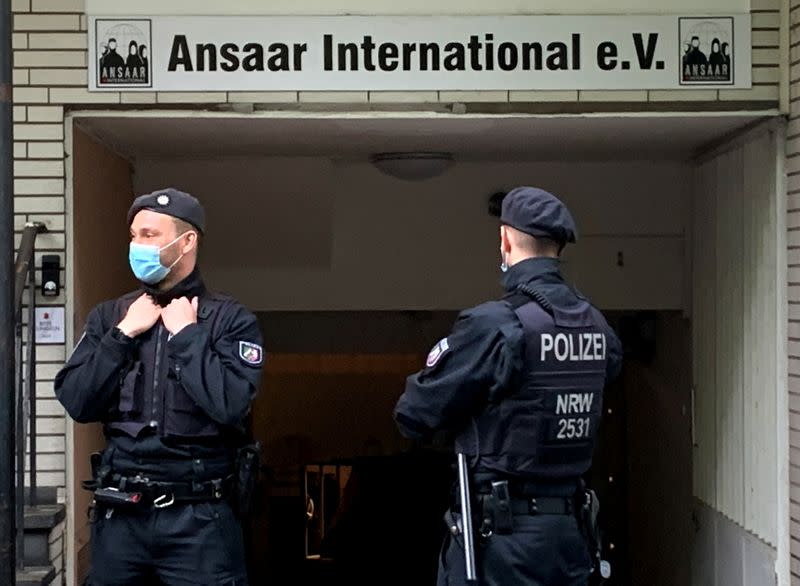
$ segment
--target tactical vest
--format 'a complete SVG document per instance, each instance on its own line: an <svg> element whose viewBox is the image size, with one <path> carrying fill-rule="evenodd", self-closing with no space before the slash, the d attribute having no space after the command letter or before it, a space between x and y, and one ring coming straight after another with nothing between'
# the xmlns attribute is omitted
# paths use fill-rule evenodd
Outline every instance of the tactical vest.
<svg viewBox="0 0 800 586"><path fill-rule="evenodd" d="M456 440L457 450L479 456L477 469L494 473L499 477L508 476L549 482L579 478L590 467L602 411L602 396L606 375L606 338L607 326L601 314L584 299L579 297L577 306L566 309L552 306L539 291L524 288L524 294L517 293L508 298L522 326L525 344L524 363L518 385L497 397L492 397L483 411L474 419L472 429L467 429Z"/></svg>
<svg viewBox="0 0 800 586"><path fill-rule="evenodd" d="M118 399L105 420L106 427L136 438L146 427L163 437L203 438L220 436L229 431L209 417L194 401L181 384L180 366L170 359L167 352L167 344L170 335L160 320L153 328L137 337L137 344L128 362L120 373ZM200 299L197 324L209 332L211 341L215 340L220 320L221 299L207 294ZM119 323L139 293L118 298L113 307L114 324Z"/></svg>

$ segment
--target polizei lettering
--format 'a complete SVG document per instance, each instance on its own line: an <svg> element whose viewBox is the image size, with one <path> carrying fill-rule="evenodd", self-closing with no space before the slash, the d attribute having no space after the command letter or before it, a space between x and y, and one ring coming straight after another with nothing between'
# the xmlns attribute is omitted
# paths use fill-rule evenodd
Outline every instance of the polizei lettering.
<svg viewBox="0 0 800 586"><path fill-rule="evenodd" d="M559 362L569 361L573 362L606 360L606 339L604 333L560 333L555 335L544 332L541 336L541 361L546 361L550 353Z"/></svg>

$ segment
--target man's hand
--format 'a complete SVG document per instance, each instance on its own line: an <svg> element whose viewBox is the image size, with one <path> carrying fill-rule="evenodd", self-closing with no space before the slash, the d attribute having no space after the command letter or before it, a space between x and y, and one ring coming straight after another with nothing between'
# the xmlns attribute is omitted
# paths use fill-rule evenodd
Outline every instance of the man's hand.
<svg viewBox="0 0 800 586"><path fill-rule="evenodd" d="M161 318L166 328L173 336L178 334L182 329L191 324L197 323L198 298L194 297L191 301L186 297L182 297L175 299L166 307L161 311Z"/></svg>
<svg viewBox="0 0 800 586"><path fill-rule="evenodd" d="M163 310L147 294L143 294L135 301L131 305L122 321L116 326L127 336L133 338L149 330L158 320Z"/></svg>

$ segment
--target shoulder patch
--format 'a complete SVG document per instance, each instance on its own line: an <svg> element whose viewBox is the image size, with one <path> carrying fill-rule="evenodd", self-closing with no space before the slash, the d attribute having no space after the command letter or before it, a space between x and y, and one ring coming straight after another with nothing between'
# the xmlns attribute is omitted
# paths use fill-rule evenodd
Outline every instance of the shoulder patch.
<svg viewBox="0 0 800 586"><path fill-rule="evenodd" d="M443 338L432 348L428 355L426 362L426 367L431 367L435 366L442 357L449 349L448 338Z"/></svg>
<svg viewBox="0 0 800 586"><path fill-rule="evenodd" d="M264 359L262 347L251 342L239 341L239 356L241 360L247 364L254 366L262 365Z"/></svg>

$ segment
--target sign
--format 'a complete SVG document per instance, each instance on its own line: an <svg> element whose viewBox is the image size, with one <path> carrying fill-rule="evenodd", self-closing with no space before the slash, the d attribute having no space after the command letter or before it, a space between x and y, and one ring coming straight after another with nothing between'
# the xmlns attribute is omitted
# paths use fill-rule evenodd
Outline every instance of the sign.
<svg viewBox="0 0 800 586"><path fill-rule="evenodd" d="M35 330L36 342L40 344L63 344L65 341L64 321L65 311L63 307L37 307L35 310Z"/></svg>
<svg viewBox="0 0 800 586"><path fill-rule="evenodd" d="M750 14L705 17L673 15L439 17L295 17L269 16L115 18L90 17L89 90L201 91L344 90L609 90L621 89L747 88L751 86Z"/></svg>

